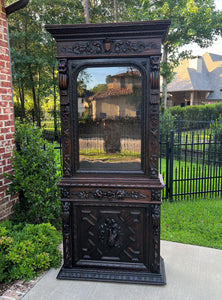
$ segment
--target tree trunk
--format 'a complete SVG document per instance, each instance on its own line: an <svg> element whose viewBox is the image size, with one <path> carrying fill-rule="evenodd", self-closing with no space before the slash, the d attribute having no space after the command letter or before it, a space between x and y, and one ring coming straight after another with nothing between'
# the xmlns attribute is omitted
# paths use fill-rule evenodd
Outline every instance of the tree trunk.
<svg viewBox="0 0 222 300"><path fill-rule="evenodd" d="M21 87L19 84L19 97L21 105L21 119L22 123L25 117L25 107L24 103L25 105L24 95L24 91L23 84Z"/></svg>
<svg viewBox="0 0 222 300"><path fill-rule="evenodd" d="M167 106L167 78L165 77L163 77L162 88L162 97L164 104L164 110L166 110ZM167 44L164 44L163 49L163 61L164 65L167 65L168 49L168 48Z"/></svg>
<svg viewBox="0 0 222 300"><path fill-rule="evenodd" d="M32 84L32 92L33 96L34 110L34 119L37 123L37 126L40 127L41 127L40 114L39 110L38 103L36 95L35 87L34 86L34 82L33 75L31 71L31 66L29 67L30 75L30 80Z"/></svg>
<svg viewBox="0 0 222 300"><path fill-rule="evenodd" d="M114 0L114 9L115 21L117 24L118 20L118 0Z"/></svg>
<svg viewBox="0 0 222 300"><path fill-rule="evenodd" d="M89 1L87 0L83 0L84 13L86 24L89 24L90 23L89 10Z"/></svg>

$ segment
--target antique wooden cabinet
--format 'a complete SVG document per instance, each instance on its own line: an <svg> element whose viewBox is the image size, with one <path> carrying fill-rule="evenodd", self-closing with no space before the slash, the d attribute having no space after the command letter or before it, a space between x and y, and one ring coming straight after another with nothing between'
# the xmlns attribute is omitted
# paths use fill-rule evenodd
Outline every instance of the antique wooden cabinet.
<svg viewBox="0 0 222 300"><path fill-rule="evenodd" d="M161 45L168 31L170 20L130 23L75 25L50 25L46 28L56 40L58 51L58 76L61 104L61 126L63 161L63 176L60 183L62 208L64 255L64 264L58 275L59 279L93 280L164 285L165 281L164 263L160 255L160 220L161 190L164 185L158 170L159 90Z"/></svg>

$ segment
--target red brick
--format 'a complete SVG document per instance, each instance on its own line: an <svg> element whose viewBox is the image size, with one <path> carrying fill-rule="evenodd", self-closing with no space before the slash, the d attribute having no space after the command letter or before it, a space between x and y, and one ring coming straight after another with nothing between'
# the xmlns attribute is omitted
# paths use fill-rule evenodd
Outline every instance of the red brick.
<svg viewBox="0 0 222 300"><path fill-rule="evenodd" d="M1 60L0 63L0 67L5 68L6 66L6 65L5 61Z"/></svg>
<svg viewBox="0 0 222 300"><path fill-rule="evenodd" d="M8 114L13 113L13 109L9 107L8 108L4 108L3 111L4 114Z"/></svg>
<svg viewBox="0 0 222 300"><path fill-rule="evenodd" d="M4 166L3 168L3 172L11 171L12 167L10 166Z"/></svg>
<svg viewBox="0 0 222 300"><path fill-rule="evenodd" d="M10 74L10 69L8 68L4 68L6 67L2 68L1 67L0 72L3 74Z"/></svg>
<svg viewBox="0 0 222 300"><path fill-rule="evenodd" d="M12 99L12 95L11 94L9 95L2 95L2 100L4 101L5 100L6 101L11 101ZM9 102L9 103L10 103L11 102Z"/></svg>
<svg viewBox="0 0 222 300"><path fill-rule="evenodd" d="M9 62L9 56L8 55L0 54L0 60L4 61L7 62L5 61Z"/></svg>
<svg viewBox="0 0 222 300"><path fill-rule="evenodd" d="M0 80L6 80L7 79L6 75L4 75L0 74Z"/></svg>
<svg viewBox="0 0 222 300"><path fill-rule="evenodd" d="M12 158L11 157L11 153L5 153L2 155L2 159Z"/></svg>
<svg viewBox="0 0 222 300"><path fill-rule="evenodd" d="M10 128L8 127L6 128L2 128L0 129L1 133L6 133L10 132Z"/></svg>
<svg viewBox="0 0 222 300"><path fill-rule="evenodd" d="M4 47L8 47L8 42L4 41L0 41L0 46Z"/></svg>
<svg viewBox="0 0 222 300"><path fill-rule="evenodd" d="M7 101L1 101L0 104L1 107L7 107L9 102Z"/></svg>
<svg viewBox="0 0 222 300"><path fill-rule="evenodd" d="M5 166L6 164L6 160L5 159L0 161L0 166Z"/></svg>
<svg viewBox="0 0 222 300"><path fill-rule="evenodd" d="M0 88L0 94L7 94L7 89L5 88Z"/></svg>
<svg viewBox="0 0 222 300"><path fill-rule="evenodd" d="M11 82L3 81L1 83L2 88L3 87L10 87L11 89Z"/></svg>
<svg viewBox="0 0 222 300"><path fill-rule="evenodd" d="M0 115L0 120L9 120L9 115Z"/></svg>
<svg viewBox="0 0 222 300"><path fill-rule="evenodd" d="M0 149L0 153L5 153L5 148L1 146ZM1 172L0 174L1 176ZM1 170L0 169L0 171L1 171Z"/></svg>

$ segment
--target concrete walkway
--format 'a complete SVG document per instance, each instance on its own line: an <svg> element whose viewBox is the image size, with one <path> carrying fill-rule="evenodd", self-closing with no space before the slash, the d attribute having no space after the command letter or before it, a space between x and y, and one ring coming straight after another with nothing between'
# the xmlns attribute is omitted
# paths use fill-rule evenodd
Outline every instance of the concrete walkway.
<svg viewBox="0 0 222 300"><path fill-rule="evenodd" d="M161 255L164 259L166 272L167 286L157 286L129 284L122 284L95 282L77 281L65 281L56 279L58 270L50 269L42 278L23 298L23 300L114 300L162 300L166 299L173 300L222 300L222 250L213 249L163 241L161 243Z"/></svg>

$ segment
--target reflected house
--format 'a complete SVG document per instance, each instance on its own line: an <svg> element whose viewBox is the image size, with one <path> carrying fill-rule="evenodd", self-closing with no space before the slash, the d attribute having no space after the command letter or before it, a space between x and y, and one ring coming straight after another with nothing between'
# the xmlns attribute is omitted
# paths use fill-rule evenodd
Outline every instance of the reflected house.
<svg viewBox="0 0 222 300"><path fill-rule="evenodd" d="M141 80L141 73L137 70L131 69L126 72L113 75L108 75L106 78L106 89L98 92L89 98L91 102L92 114L92 120L103 120L103 130L104 148L107 153L121 152L121 138L128 139L133 137L133 135L140 136L140 127L141 105L141 93L142 89Z"/></svg>
<svg viewBox="0 0 222 300"><path fill-rule="evenodd" d="M90 90L82 89L84 90L80 93L79 91L77 98L78 104L78 113L79 117L89 116L92 115L91 103L90 103L89 99L92 95L92 92L88 91Z"/></svg>
<svg viewBox="0 0 222 300"><path fill-rule="evenodd" d="M94 120L99 118L106 119L112 119L118 117L136 117L140 116L141 104L141 75L139 71L135 70L131 70L124 73L118 74L111 76L112 75L107 76L106 81L106 85L107 89L102 91L98 92L89 98L92 104L92 117Z"/></svg>

